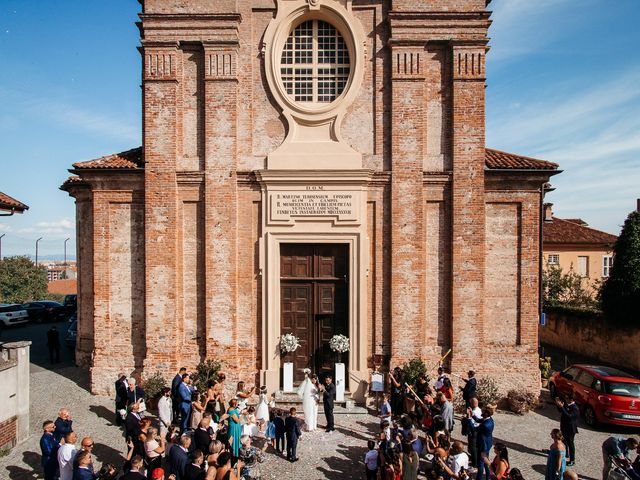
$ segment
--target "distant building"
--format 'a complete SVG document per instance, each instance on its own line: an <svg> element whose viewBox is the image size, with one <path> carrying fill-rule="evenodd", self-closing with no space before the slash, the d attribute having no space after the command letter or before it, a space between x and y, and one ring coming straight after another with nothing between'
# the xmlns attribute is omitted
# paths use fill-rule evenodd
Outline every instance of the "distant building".
<svg viewBox="0 0 640 480"><path fill-rule="evenodd" d="M0 192L0 215L4 216L8 215L12 215L15 213L22 213L30 208L27 205L17 200L2 192Z"/></svg>
<svg viewBox="0 0 640 480"><path fill-rule="evenodd" d="M585 286L590 287L597 281L603 280L609 276L613 260L613 246L617 238L616 236L590 227L584 220L578 218L574 219L561 219L553 216L551 210L552 204L545 204L547 221L545 222L543 232L543 253L545 266L555 265L561 267L564 273L572 270L585 279Z"/></svg>
<svg viewBox="0 0 640 480"><path fill-rule="evenodd" d="M40 262L40 265L44 266L47 270L47 278L48 282L51 282L64 279L75 279L77 276L77 267L75 262L66 262L66 264L62 262Z"/></svg>

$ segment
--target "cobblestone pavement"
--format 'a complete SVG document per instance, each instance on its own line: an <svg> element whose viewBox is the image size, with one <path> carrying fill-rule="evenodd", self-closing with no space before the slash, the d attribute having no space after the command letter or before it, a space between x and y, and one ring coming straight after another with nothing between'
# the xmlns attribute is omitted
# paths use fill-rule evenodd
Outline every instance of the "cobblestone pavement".
<svg viewBox="0 0 640 480"><path fill-rule="evenodd" d="M31 437L0 459L0 479L40 479L40 450L38 445L42 420L55 418L60 407L68 407L73 414L74 426L80 437L90 435L94 438L97 463L110 462L121 465L125 444L120 429L113 425L113 402L112 398L90 395L86 389L86 373L72 365L68 351L64 363L51 370L47 364L43 338L48 326L29 326L26 332L14 330L3 333L3 342L25 337L25 333L31 332L34 337L31 372ZM364 479L362 461L366 448L366 442L377 430L377 419L370 414L336 415L337 432L327 433L321 430L303 435L298 448L300 461L292 464L268 450L266 462L261 465L262 478L274 479L286 476L291 479ZM527 479L543 478L546 456L541 450L550 446L549 431L558 426L558 417L554 405L546 404L540 409L523 417L500 412L495 417L496 426L494 440L506 443L510 450L511 466L520 468ZM576 436L577 462L576 470L582 479L595 480L600 479L601 465L600 444L611 434L624 436L640 434L639 430L610 428L605 431L594 431L581 424L580 433ZM460 421L456 421L454 436L459 438ZM320 414L320 426L324 422Z"/></svg>

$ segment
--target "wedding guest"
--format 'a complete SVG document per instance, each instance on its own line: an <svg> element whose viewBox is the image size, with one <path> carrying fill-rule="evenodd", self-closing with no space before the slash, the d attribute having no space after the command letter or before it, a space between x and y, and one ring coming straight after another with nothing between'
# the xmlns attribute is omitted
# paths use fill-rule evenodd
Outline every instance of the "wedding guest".
<svg viewBox="0 0 640 480"><path fill-rule="evenodd" d="M73 463L77 450L75 443L77 440L77 436L75 432L71 431L64 436L64 444L61 445L57 452L57 457L59 469L59 476L60 480L72 480L73 476Z"/></svg>
<svg viewBox="0 0 640 480"><path fill-rule="evenodd" d="M127 401L127 405L130 405L136 402L139 406L138 413L143 413L146 409L144 405L145 395L144 391L141 387L136 385L136 379L132 377L128 378Z"/></svg>
<svg viewBox="0 0 640 480"><path fill-rule="evenodd" d="M168 387L164 387L162 391L162 395L158 402L158 414L160 434L162 437L166 437L167 432L173 421L174 415L173 402L171 396L171 389Z"/></svg>
<svg viewBox="0 0 640 480"><path fill-rule="evenodd" d="M239 381L237 384L236 398L238 402L238 408L241 413L247 408L247 402L253 393L255 389L255 387L248 389L245 388L245 382Z"/></svg>
<svg viewBox="0 0 640 480"><path fill-rule="evenodd" d="M285 434L286 432L284 419L282 410L277 409L275 415L274 421L275 433L275 440L276 448L277 452L282 453L285 448Z"/></svg>
<svg viewBox="0 0 640 480"><path fill-rule="evenodd" d="M55 439L54 432L56 427L54 421L48 420L42 424L43 434L40 440L41 458L41 464L43 468L45 480L55 480L57 473L58 466L57 457L57 453L61 443Z"/></svg>
<svg viewBox="0 0 640 480"><path fill-rule="evenodd" d="M379 461L378 458L378 453L375 442L373 440L369 440L367 443L368 450L364 458L366 478L368 480L377 480L378 466Z"/></svg>
<svg viewBox="0 0 640 480"><path fill-rule="evenodd" d="M469 370L467 376L468 374L468 379L461 378L465 383L465 385L459 388L462 390L462 397L465 402L465 406L468 408L470 405L470 400L476 396L477 386L477 381L475 377L475 370Z"/></svg>
<svg viewBox="0 0 640 480"><path fill-rule="evenodd" d="M287 444L287 458L290 462L294 462L298 461L297 452L297 443L302 434L296 414L296 409L292 407L290 410L290 414L285 420L285 428Z"/></svg>
<svg viewBox="0 0 640 480"><path fill-rule="evenodd" d="M73 421L70 414L69 410L63 407L59 412L59 414L55 421L55 427L54 436L57 442L58 442L67 434L72 431L72 427Z"/></svg>
<svg viewBox="0 0 640 480"><path fill-rule="evenodd" d="M146 438L144 445L145 457L147 461L146 469L150 474L154 469L162 467L162 456L165 452L165 440L162 435L158 435L158 432L155 428L151 427L147 429Z"/></svg>
<svg viewBox="0 0 640 480"><path fill-rule="evenodd" d="M550 435L553 441L553 442L549 449L545 475L545 480L553 480L562 479L566 468L566 446L563 441L564 440L562 432L556 428L551 431Z"/></svg>

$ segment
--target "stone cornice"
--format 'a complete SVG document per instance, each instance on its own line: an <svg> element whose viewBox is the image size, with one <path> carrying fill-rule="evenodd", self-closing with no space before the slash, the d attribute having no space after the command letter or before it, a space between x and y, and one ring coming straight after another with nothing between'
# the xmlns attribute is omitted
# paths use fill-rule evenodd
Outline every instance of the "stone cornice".
<svg viewBox="0 0 640 480"><path fill-rule="evenodd" d="M140 30L141 42L144 46L148 42L191 42L195 41L208 42L235 43L239 42L238 32L242 17L239 13L223 13L219 14L140 14L142 21L137 23Z"/></svg>
<svg viewBox="0 0 640 480"><path fill-rule="evenodd" d="M390 12L388 18L390 29L390 37L389 41L391 45L417 45L429 42L456 41L467 41L478 42L484 45L488 42L487 33L490 25L489 12Z"/></svg>

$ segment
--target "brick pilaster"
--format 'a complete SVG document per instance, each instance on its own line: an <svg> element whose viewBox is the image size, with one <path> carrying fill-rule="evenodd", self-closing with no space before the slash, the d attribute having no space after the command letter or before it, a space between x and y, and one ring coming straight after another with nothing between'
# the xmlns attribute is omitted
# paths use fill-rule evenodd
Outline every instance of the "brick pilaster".
<svg viewBox="0 0 640 480"><path fill-rule="evenodd" d="M481 361L483 356L484 320L485 217L484 184L485 114L485 45L460 45L454 44L452 48L453 78L453 161L452 212L452 307L453 326L452 337L453 350L451 358L452 369L461 373Z"/></svg>
<svg viewBox="0 0 640 480"><path fill-rule="evenodd" d="M396 362L419 355L424 344L425 251L424 226L424 206L422 181L423 143L425 124L424 47L395 47L392 51L392 126L391 153L392 157L391 204L392 231L391 236L392 273L391 286L391 354Z"/></svg>
<svg viewBox="0 0 640 480"><path fill-rule="evenodd" d="M151 372L160 369L175 368L180 347L181 323L176 315L177 305L177 243L178 239L177 216L176 148L179 90L179 57L176 44L151 44L143 42L143 124L145 172L145 242L146 276L145 302L146 316L146 338L147 354L144 362L145 370Z"/></svg>
<svg viewBox="0 0 640 480"><path fill-rule="evenodd" d="M237 116L238 94L237 67L237 45L221 44L204 44L204 70L205 80L204 97L205 173L204 182L205 220L207 227L205 234L205 280L206 354L208 358L235 358L236 340L237 263L237 161Z"/></svg>

